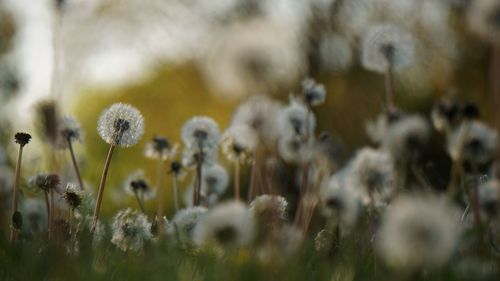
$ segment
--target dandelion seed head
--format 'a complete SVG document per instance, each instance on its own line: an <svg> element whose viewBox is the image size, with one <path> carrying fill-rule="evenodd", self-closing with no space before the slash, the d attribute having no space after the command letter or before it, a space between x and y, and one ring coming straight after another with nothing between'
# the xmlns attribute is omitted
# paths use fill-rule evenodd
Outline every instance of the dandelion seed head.
<svg viewBox="0 0 500 281"><path fill-rule="evenodd" d="M478 187L479 197L479 201L482 211L487 218L492 218L494 219L499 217L500 213L500 182L496 179L492 179L482 184Z"/></svg>
<svg viewBox="0 0 500 281"><path fill-rule="evenodd" d="M197 245L206 245L212 242L224 247L245 246L249 245L253 241L255 224L253 215L244 203L234 201L218 204L205 215L195 227L194 234L194 239Z"/></svg>
<svg viewBox="0 0 500 281"><path fill-rule="evenodd" d="M205 207L196 206L198 207L191 207L180 210L176 213L172 221L173 227L176 233L176 237L182 245L190 246L194 245L193 238L194 230L196 226L199 222L202 217L206 214L207 210Z"/></svg>
<svg viewBox="0 0 500 281"><path fill-rule="evenodd" d="M453 131L448 141L448 152L453 159L457 159L461 158L463 161L478 165L487 163L492 160L495 151L497 147L498 138L498 134L484 124L478 121L472 121L463 123Z"/></svg>
<svg viewBox="0 0 500 281"><path fill-rule="evenodd" d="M443 198L433 197L414 197L402 196L392 203L383 220L376 242L381 256L386 262L390 266L404 270L411 270L425 268L436 268L445 264L450 258L456 249L461 230L458 220L457 210L446 202Z"/></svg>
<svg viewBox="0 0 500 281"><path fill-rule="evenodd" d="M349 232L352 227L356 222L361 210L361 196L354 188L348 188L349 185L345 183L346 178L343 178L341 174L334 174L327 182L323 183L319 195L321 212L324 216L340 225L342 231L345 233Z"/></svg>
<svg viewBox="0 0 500 281"><path fill-rule="evenodd" d="M187 121L183 126L181 134L184 142L187 147L206 148L212 148L217 147L220 138L220 134L218 125L212 118L201 116L196 116Z"/></svg>
<svg viewBox="0 0 500 281"><path fill-rule="evenodd" d="M144 132L144 119L140 111L131 105L120 103L116 103L104 110L99 119L98 122L97 130L102 139L107 143L111 145L115 145L125 147L133 146L139 142Z"/></svg>
<svg viewBox="0 0 500 281"><path fill-rule="evenodd" d="M170 164L170 168L169 173L173 175L179 179L182 179L186 173L184 167L180 161L172 161Z"/></svg>
<svg viewBox="0 0 500 281"><path fill-rule="evenodd" d="M370 148L364 148L359 150L349 164L350 169L349 172L351 179L352 188L359 188L368 200L372 196L375 204L388 201L394 190L395 172L393 160L390 154L384 151Z"/></svg>
<svg viewBox="0 0 500 281"><path fill-rule="evenodd" d="M152 159L160 159L164 161L170 158L174 157L177 151L177 144L172 145L169 140L165 137L159 136L154 136L151 141L146 144L144 153L145 157Z"/></svg>
<svg viewBox="0 0 500 281"><path fill-rule="evenodd" d="M33 176L28 180L28 186L35 189L40 189L44 191L45 192L47 192L52 189L53 190L57 190L58 187L61 181L59 176L56 174L40 173Z"/></svg>
<svg viewBox="0 0 500 281"><path fill-rule="evenodd" d="M254 215L257 218L263 219L269 221L285 220L288 203L284 197L276 195L271 195L266 194L255 197L250 204L250 210Z"/></svg>
<svg viewBox="0 0 500 281"><path fill-rule="evenodd" d="M304 100L305 103L311 106L316 106L324 103L326 98L326 91L325 86L321 84L316 82L313 78L307 78L302 81L301 86L302 84L302 92Z"/></svg>
<svg viewBox="0 0 500 281"><path fill-rule="evenodd" d="M303 137L312 135L315 129L316 121L313 113L309 110L305 104L297 100L292 98L289 105L283 108L280 112L278 118L280 134L285 136L294 135L298 135Z"/></svg>
<svg viewBox="0 0 500 281"><path fill-rule="evenodd" d="M75 141L83 142L83 133L79 122L75 119L71 117L64 117L59 120L58 125L58 131L59 135L56 141L56 147L62 149L66 149L68 146L68 141L72 142Z"/></svg>
<svg viewBox="0 0 500 281"><path fill-rule="evenodd" d="M140 251L144 246L145 242L152 239L152 235L150 231L151 225L148 221L146 216L138 211L129 208L119 211L114 217L112 226L113 234L111 241L114 244L123 251Z"/></svg>
<svg viewBox="0 0 500 281"><path fill-rule="evenodd" d="M201 195L205 196L209 196L213 194L218 196L222 196L226 191L228 187L229 181L229 177L226 169L222 166L218 164L213 164L215 165L208 166L203 169L201 187Z"/></svg>
<svg viewBox="0 0 500 281"><path fill-rule="evenodd" d="M230 127L223 133L221 141L222 150L224 154L229 161L236 162L236 161L243 162L251 157L251 155L254 151L257 146L258 141L256 132L246 125L242 124L238 124Z"/></svg>
<svg viewBox="0 0 500 281"><path fill-rule="evenodd" d="M417 115L411 115L409 116L405 116L390 124L387 129L387 132L382 142L382 147L391 153L395 160L396 159L414 160L425 146L429 140L431 132L430 127L426 120Z"/></svg>
<svg viewBox="0 0 500 281"><path fill-rule="evenodd" d="M311 155L310 150L306 145L300 136L296 135L285 135L280 137L278 143L278 151L280 156L288 163L304 163L308 161Z"/></svg>
<svg viewBox="0 0 500 281"><path fill-rule="evenodd" d="M265 96L259 95L251 97L239 106L234 114L231 124L231 126L244 125L252 129L258 137L258 141L270 146L278 138L278 124L277 122L279 113L282 107L281 104Z"/></svg>
<svg viewBox="0 0 500 281"><path fill-rule="evenodd" d="M404 27L394 24L384 23L370 26L362 37L362 53L361 60L363 67L369 70L381 73L385 73L388 69L390 67L395 70L400 70L409 66L413 61L415 53L415 40L411 34Z"/></svg>
<svg viewBox="0 0 500 281"><path fill-rule="evenodd" d="M72 183L68 183L68 184L65 191L62 195L66 202L73 210L81 206L82 204L83 199L84 195L84 191L77 185Z"/></svg>
<svg viewBox="0 0 500 281"><path fill-rule="evenodd" d="M15 137L15 142L19 144L22 147L29 143L29 142L31 139L32 138L30 134L21 132L17 132L19 133L16 133L14 139Z"/></svg>
<svg viewBox="0 0 500 281"><path fill-rule="evenodd" d="M144 170L136 170L129 175L126 179L123 186L126 193L132 196L138 196L142 200L146 200L153 199L156 194L155 190L151 187L148 181L145 176Z"/></svg>

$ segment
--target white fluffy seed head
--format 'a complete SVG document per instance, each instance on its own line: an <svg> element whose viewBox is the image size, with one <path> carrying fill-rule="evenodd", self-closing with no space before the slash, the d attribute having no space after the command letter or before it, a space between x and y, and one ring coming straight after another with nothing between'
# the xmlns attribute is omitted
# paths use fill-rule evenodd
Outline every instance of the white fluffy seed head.
<svg viewBox="0 0 500 281"><path fill-rule="evenodd" d="M152 188L148 180L147 179L143 170L136 170L128 175L124 182L123 186L126 193L131 196L138 196L142 200L146 200L153 199L156 194L156 190Z"/></svg>
<svg viewBox="0 0 500 281"><path fill-rule="evenodd" d="M58 128L58 136L56 140L56 147L62 149L66 149L68 146L68 141L74 141L83 142L83 134L80 123L76 119L72 117L65 117L61 119L57 122Z"/></svg>
<svg viewBox="0 0 500 281"><path fill-rule="evenodd" d="M395 172L393 159L389 153L385 151L366 147L358 151L355 156L348 165L349 169L348 170L350 180L349 183L353 189L360 189L360 192L364 195L365 199L364 201L376 205L385 205L390 198L394 191ZM369 200L373 200L376 202L369 202Z"/></svg>
<svg viewBox="0 0 500 281"><path fill-rule="evenodd" d="M415 40L411 33L403 27L395 24L385 23L370 26L362 37L362 51L361 60L362 64L366 69L380 73L385 73L390 67L394 70L400 70L409 66L413 61L415 53Z"/></svg>
<svg viewBox="0 0 500 281"><path fill-rule="evenodd" d="M251 154L255 151L258 142L258 138L254 130L244 124L237 124L231 126L224 132L222 136L221 143L222 150L224 154L228 160L233 162L237 161L242 162L251 158Z"/></svg>
<svg viewBox="0 0 500 281"><path fill-rule="evenodd" d="M234 114L231 124L231 126L240 125L245 125L252 129L258 137L258 141L271 146L278 137L278 115L282 107L281 104L265 96L257 95L258 96L253 96L239 106Z"/></svg>
<svg viewBox="0 0 500 281"><path fill-rule="evenodd" d="M179 242L185 246L193 246L193 236L194 230L196 226L202 217L206 214L207 210L206 208L197 206L199 207L192 207L183 209L178 211L175 215L172 221L172 227L176 238Z"/></svg>
<svg viewBox="0 0 500 281"><path fill-rule="evenodd" d="M317 83L314 79L310 78L307 78L302 81L301 86L302 84L302 92L303 98L305 103L310 105L311 106L316 106L324 103L326 98L326 90L323 84Z"/></svg>
<svg viewBox="0 0 500 281"><path fill-rule="evenodd" d="M224 203L218 205L209 211L200 221L195 227L194 236L195 241L199 246L207 245L211 243L225 247L236 247L247 246L253 241L255 229L255 223L253 214L247 207L246 205L238 201L233 201Z"/></svg>
<svg viewBox="0 0 500 281"><path fill-rule="evenodd" d="M479 197L479 202L481 207L482 215L487 218L494 219L498 219L500 216L500 181L496 179L492 179L482 184L478 187Z"/></svg>
<svg viewBox="0 0 500 281"><path fill-rule="evenodd" d="M392 158L399 160L414 160L426 145L430 137L431 131L430 126L426 120L420 116L416 115L410 115L408 116L404 116L399 119L392 122L388 125L386 133L382 141L382 147L392 154Z"/></svg>
<svg viewBox="0 0 500 281"><path fill-rule="evenodd" d="M250 209L256 217L261 217L266 218L266 216L270 215L277 218L282 219L286 219L286 210L288 203L285 198L281 196L264 194L254 198L250 204Z"/></svg>
<svg viewBox="0 0 500 281"><path fill-rule="evenodd" d="M278 116L279 127L279 131L281 136L291 136L295 135L302 136L311 136L315 129L316 121L314 114L310 111L306 105L300 101L292 97L289 105L281 110Z"/></svg>
<svg viewBox="0 0 500 281"><path fill-rule="evenodd" d="M99 119L97 129L99 134L104 141L109 144L124 147L129 147L137 144L140 140L144 132L144 119L139 110L130 105L122 103L116 103L104 110Z"/></svg>
<svg viewBox="0 0 500 281"><path fill-rule="evenodd" d="M445 264L451 257L456 249L461 231L461 227L458 220L459 216L456 209L448 204L443 198L433 197L415 197L403 196L394 201L388 210L384 218L376 241L379 254L389 266L403 270L413 270L425 268L437 268Z"/></svg>
<svg viewBox="0 0 500 281"><path fill-rule="evenodd" d="M112 226L113 234L111 242L124 251L140 251L144 246L145 242L152 238L151 229L151 225L148 221L146 216L138 211L129 208L120 211L114 218Z"/></svg>
<svg viewBox="0 0 500 281"><path fill-rule="evenodd" d="M144 152L145 157L152 159L160 159L164 161L168 159L172 158L176 155L178 146L177 143L171 144L169 140L166 137L154 136L151 141L146 144Z"/></svg>
<svg viewBox="0 0 500 281"><path fill-rule="evenodd" d="M479 165L484 164L492 160L498 143L498 136L497 132L491 129L484 124L478 121L473 121L471 122L464 122L459 127L452 131L450 138L448 140L448 152L453 159L461 159L468 162Z"/></svg>
<svg viewBox="0 0 500 281"><path fill-rule="evenodd" d="M328 181L324 182L321 188L319 197L320 201L320 207L323 215L328 219L340 226L341 231L344 235L349 232L356 222L359 216L362 206L361 195L357 190L352 188L346 183L347 179L340 173L333 175Z"/></svg>
<svg viewBox="0 0 500 281"><path fill-rule="evenodd" d="M197 116L188 120L183 126L181 134L182 138L184 142L187 147L199 147L204 148L208 147L210 148L217 147L220 138L220 134L218 124L211 118L203 116Z"/></svg>
<svg viewBox="0 0 500 281"><path fill-rule="evenodd" d="M214 164L203 169L202 177L201 190L201 196L208 196L214 194L218 196L222 196L227 189L229 182L229 177L226 169L222 166L218 164Z"/></svg>

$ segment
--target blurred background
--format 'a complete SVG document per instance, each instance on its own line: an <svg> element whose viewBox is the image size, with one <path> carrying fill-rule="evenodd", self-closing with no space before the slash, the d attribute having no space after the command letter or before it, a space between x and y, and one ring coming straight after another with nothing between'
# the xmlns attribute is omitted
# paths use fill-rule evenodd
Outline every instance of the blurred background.
<svg viewBox="0 0 500 281"><path fill-rule="evenodd" d="M376 23L395 23L408 29L416 39L416 52L412 66L398 73L395 82L396 102L403 110L428 116L433 103L441 96L450 95L479 103L484 121L491 121L492 109L489 72L492 43L473 27L475 13L471 12L471 1L459 0L133 0L0 0L0 106L1 140L5 162L11 166L16 153L12 138L14 131L34 132L33 142L26 149L23 175L28 177L38 172L55 170L54 164L71 163L66 152L49 152L37 127L37 104L55 100L59 114L75 116L82 124L85 134L84 142L75 146L86 182L96 188L108 146L97 136L96 123L102 110L114 102L120 101L132 104L141 110L146 120L146 132L142 142L130 149L120 149L113 160L104 212L110 213L123 204L121 184L129 173L143 168L152 180L155 176L155 162L143 158L144 144L155 135L164 135L174 142L179 142L180 129L185 121L195 115L206 115L218 120L221 130L227 126L236 107L250 95L265 94L286 103L290 93L300 90L300 80L312 76L327 88L327 102L315 109L318 123L317 132L327 130L339 139L347 155L370 142L364 130L366 122L376 117L383 110L384 76L363 69L360 63L360 41L367 27ZM436 140L429 152L432 161L446 163L442 142ZM191 182L188 177L180 185L186 187ZM47 153L57 155L46 158Z"/></svg>

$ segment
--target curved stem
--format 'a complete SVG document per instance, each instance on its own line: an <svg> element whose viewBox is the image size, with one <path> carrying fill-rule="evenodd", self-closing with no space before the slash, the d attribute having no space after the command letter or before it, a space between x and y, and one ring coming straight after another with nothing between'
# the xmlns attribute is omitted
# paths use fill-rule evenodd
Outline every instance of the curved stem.
<svg viewBox="0 0 500 281"><path fill-rule="evenodd" d="M67 141L68 143L68 147L72 161L73 166L75 171L76 176L79 183L80 189L84 189L83 181L82 180L81 175L77 162L74 152L71 140L68 137Z"/></svg>
<svg viewBox="0 0 500 281"><path fill-rule="evenodd" d="M144 209L143 201L139 196L137 191L134 191L134 194L140 208L143 213L146 214L145 207Z"/></svg>
<svg viewBox="0 0 500 281"><path fill-rule="evenodd" d="M393 75L393 71L392 66L390 63L389 66L386 71L384 77L385 75L385 92L386 104L387 110L391 111L395 109L394 98L394 94Z"/></svg>
<svg viewBox="0 0 500 281"><path fill-rule="evenodd" d="M106 180L113 153L115 148L115 145L110 145L109 151L108 152L100 182L97 199L93 217L93 220L91 229L91 233L94 234L96 228L102 202L102 199Z"/></svg>
<svg viewBox="0 0 500 281"><path fill-rule="evenodd" d="M12 194L12 201L11 220L11 224L15 213L17 212L18 206L18 202L17 198L19 190L20 175L21 163L22 159L23 147L24 146L20 145L18 153L17 163L16 164L15 179ZM16 230L13 225L11 227L10 238L10 242L14 242L16 238L17 234Z"/></svg>

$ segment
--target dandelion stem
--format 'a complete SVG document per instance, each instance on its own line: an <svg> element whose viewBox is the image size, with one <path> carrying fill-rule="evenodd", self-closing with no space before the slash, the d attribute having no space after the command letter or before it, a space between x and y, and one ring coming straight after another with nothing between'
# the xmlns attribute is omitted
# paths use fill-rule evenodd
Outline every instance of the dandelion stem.
<svg viewBox="0 0 500 281"><path fill-rule="evenodd" d="M163 217L164 211L164 199L165 195L163 183L163 178L162 165L163 167L162 151L158 152L160 153L157 166L157 178L158 198L158 215L160 218Z"/></svg>
<svg viewBox="0 0 500 281"><path fill-rule="evenodd" d="M394 90L393 79L393 69L391 64L389 64L389 66L386 71L385 74L385 86L386 106L388 111L393 111L395 107L394 104L394 95L393 88Z"/></svg>
<svg viewBox="0 0 500 281"><path fill-rule="evenodd" d="M50 204L48 191L45 191L44 194L46 206L47 215L48 219L47 224L47 237L50 237L51 221L51 219Z"/></svg>
<svg viewBox="0 0 500 281"><path fill-rule="evenodd" d="M235 200L239 201L240 199L240 165L239 160L238 158L235 162L234 173L234 186Z"/></svg>
<svg viewBox="0 0 500 281"><path fill-rule="evenodd" d="M203 153L203 149L200 141L198 145L199 157L197 157L196 170L196 175L195 188L193 196L194 196L193 202L194 206L199 206L200 202L200 194L202 177L202 173Z"/></svg>
<svg viewBox="0 0 500 281"><path fill-rule="evenodd" d="M68 138L67 137L68 147L72 161L73 166L75 171L76 176L79 183L80 189L83 190L84 188L84 187L81 175L77 162L74 152L73 145L72 147L72 142L70 138Z"/></svg>
<svg viewBox="0 0 500 281"><path fill-rule="evenodd" d="M146 214L145 208L144 207L143 202L139 196L137 191L134 191L134 194L140 208L143 213Z"/></svg>
<svg viewBox="0 0 500 281"><path fill-rule="evenodd" d="M177 175L174 174L173 179L173 192L175 207L176 213L179 209L178 190L177 183Z"/></svg>
<svg viewBox="0 0 500 281"><path fill-rule="evenodd" d="M19 191L20 173L22 157L23 149L23 145L20 145L18 153L17 163L16 164L15 179L13 189L12 200L12 204L11 219L12 219L18 208L17 195ZM14 242L16 238L17 235L16 230L14 226L11 226L10 238L10 242Z"/></svg>
<svg viewBox="0 0 500 281"><path fill-rule="evenodd" d="M49 191L50 199L49 218L49 222L48 237L49 241L52 237L53 232L54 214L54 207L55 203L54 192L52 188L50 188Z"/></svg>
<svg viewBox="0 0 500 281"><path fill-rule="evenodd" d="M112 144L109 149L103 170L103 171L100 182L97 199L93 217L93 220L91 229L91 233L94 234L96 228L100 210L104 189L105 184L109 168L114 150L116 146Z"/></svg>
<svg viewBox="0 0 500 281"><path fill-rule="evenodd" d="M256 161L257 161L255 153L254 154L254 160L252 164L251 174L250 178L250 182L249 186L247 199L249 204L252 201L255 190L256 178L257 169L256 166L257 166Z"/></svg>
<svg viewBox="0 0 500 281"><path fill-rule="evenodd" d="M479 227L480 220L479 215L479 199L478 186L480 183L479 171L478 170L477 165L473 164L475 165L472 165L474 175L474 179L475 179L470 192L471 192L470 196L473 215L473 219L474 225L478 226Z"/></svg>
<svg viewBox="0 0 500 281"><path fill-rule="evenodd" d="M450 198L454 198L459 191L459 181L462 177L463 173L462 165L462 155L465 142L470 130L471 124L470 122L465 123L465 124L463 133L459 136L459 138L455 155L451 155L452 157L452 164L450 178L450 182L448 188L448 194Z"/></svg>

